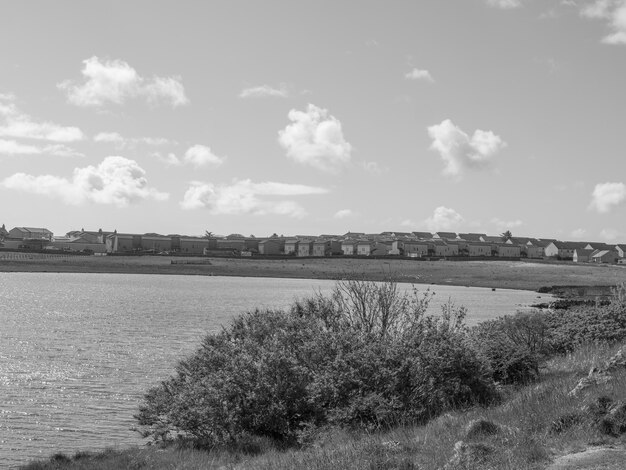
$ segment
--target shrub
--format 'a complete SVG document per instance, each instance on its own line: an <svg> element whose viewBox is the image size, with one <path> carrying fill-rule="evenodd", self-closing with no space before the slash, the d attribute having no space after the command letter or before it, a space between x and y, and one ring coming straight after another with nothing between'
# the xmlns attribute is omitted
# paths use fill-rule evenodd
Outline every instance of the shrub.
<svg viewBox="0 0 626 470"><path fill-rule="evenodd" d="M175 375L147 392L137 417L144 436L159 441L166 441L176 436L202 447L239 440L248 435L268 436L289 443L304 438L318 427L329 425L375 428L406 422L423 421L453 407L490 402L495 396L495 389L487 367L466 341L466 330L463 324L464 310L448 305L441 316L427 316L425 312L429 296L419 297L416 292L400 293L394 282L376 283L352 280L339 282L330 296L317 295L295 303L290 310L253 311L237 317L230 326L219 333L205 337L197 352L178 364Z"/></svg>

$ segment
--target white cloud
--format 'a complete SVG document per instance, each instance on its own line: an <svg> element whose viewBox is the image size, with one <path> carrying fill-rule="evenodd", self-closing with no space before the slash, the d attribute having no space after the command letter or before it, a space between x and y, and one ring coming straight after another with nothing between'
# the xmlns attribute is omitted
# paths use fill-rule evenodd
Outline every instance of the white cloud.
<svg viewBox="0 0 626 470"><path fill-rule="evenodd" d="M22 173L17 173L4 179L0 183L0 187L61 199L67 204L76 205L87 203L104 204L110 204L122 207L141 200L152 199L160 201L168 199L169 195L148 186L144 171L135 161L119 156L108 156L97 166L90 166L75 169L71 179L48 175L35 176Z"/></svg>
<svg viewBox="0 0 626 470"><path fill-rule="evenodd" d="M107 143L114 144L116 148L121 149L132 148L139 144L144 144L152 146L159 146L171 144L175 144L176 142L165 138L157 137L140 137L126 138L117 132L100 132L94 136L93 141L99 143Z"/></svg>
<svg viewBox="0 0 626 470"><path fill-rule="evenodd" d="M598 19L605 20L611 32L602 39L602 43L614 45L626 44L626 0L597 0L583 6L580 11L581 16L591 19Z"/></svg>
<svg viewBox="0 0 626 470"><path fill-rule="evenodd" d="M337 173L350 162L352 147L345 139L343 135L341 122L325 110L310 103L305 112L292 109L287 116L293 122L283 130L279 131L279 142L287 151L287 156L300 163L312 166L320 170L332 173Z"/></svg>
<svg viewBox="0 0 626 470"><path fill-rule="evenodd" d="M620 236L619 232L613 229L602 229L600 233L600 237L608 241L612 241L616 239Z"/></svg>
<svg viewBox="0 0 626 470"><path fill-rule="evenodd" d="M522 4L521 0L487 0L487 4L490 6L499 8L504 9L510 9L517 8L522 6Z"/></svg>
<svg viewBox="0 0 626 470"><path fill-rule="evenodd" d="M159 152L156 152L151 155L164 163L168 166L180 166L183 164L182 163L178 157L173 153L169 153L165 155L164 155Z"/></svg>
<svg viewBox="0 0 626 470"><path fill-rule="evenodd" d="M342 219L350 217L354 215L353 211L349 209L343 209L336 212L333 217L336 219Z"/></svg>
<svg viewBox="0 0 626 470"><path fill-rule="evenodd" d="M414 227L418 225L419 224L415 222L411 219L406 219L400 222L400 224L401 226L406 227Z"/></svg>
<svg viewBox="0 0 626 470"><path fill-rule="evenodd" d="M488 165L500 150L507 145L500 137L489 131L476 130L471 138L450 120L446 119L440 124L431 126L427 128L429 136L433 141L430 148L439 152L445 163L444 174L460 178L466 169L481 169Z"/></svg>
<svg viewBox="0 0 626 470"><path fill-rule="evenodd" d="M10 100L0 98L0 137L8 137L24 139L45 140L56 142L73 142L81 140L85 137L79 128L70 126L62 126L48 122L36 122L31 117L24 113L12 102L1 102Z"/></svg>
<svg viewBox="0 0 626 470"><path fill-rule="evenodd" d="M201 145L194 145L187 150L183 158L184 162L192 165L198 168L209 165L218 166L224 162L224 158L215 155L208 146Z"/></svg>
<svg viewBox="0 0 626 470"><path fill-rule="evenodd" d="M495 227L499 231L503 231L512 229L517 228L523 225L522 221L518 219L509 221L502 220L498 218L491 218L491 222Z"/></svg>
<svg viewBox="0 0 626 470"><path fill-rule="evenodd" d="M8 140L0 139L0 155L10 155L33 154L41 154L41 149L36 146L23 144L19 143L14 140Z"/></svg>
<svg viewBox="0 0 626 470"><path fill-rule="evenodd" d="M572 236L570 237L577 239L581 239L585 237L587 232L585 229L580 228L573 230L570 235Z"/></svg>
<svg viewBox="0 0 626 470"><path fill-rule="evenodd" d="M458 228L464 222L464 218L459 213L452 209L442 206L435 208L433 215L425 220L425 224L428 230L433 232L450 230Z"/></svg>
<svg viewBox="0 0 626 470"><path fill-rule="evenodd" d="M281 84L279 88L274 88L268 85L257 86L243 89L238 96L241 98L252 98L273 97L286 98L289 96L289 92L285 84Z"/></svg>
<svg viewBox="0 0 626 470"><path fill-rule="evenodd" d="M379 163L372 161L364 161L360 163L363 166L364 170L370 173L375 174L380 174L387 170L387 168L383 168Z"/></svg>
<svg viewBox="0 0 626 470"><path fill-rule="evenodd" d="M621 183L601 183L596 185L592 193L592 201L590 204L590 208L594 209L601 213L607 213L615 206L619 205L626 200L626 184L619 182Z"/></svg>
<svg viewBox="0 0 626 470"><path fill-rule="evenodd" d="M432 82L434 82L434 80L432 76L428 70L423 70L416 68L405 74L405 78L409 80L424 80Z"/></svg>
<svg viewBox="0 0 626 470"><path fill-rule="evenodd" d="M84 66L82 74L86 80L82 85L70 80L63 81L57 85L61 90L65 91L69 102L78 106L93 106L98 107L110 103L121 105L129 99L144 97L149 103L168 102L173 106L183 105L188 103L180 77L154 77L150 79L143 78L126 62L119 60L106 60L102 63L98 57L94 56L83 61Z"/></svg>
<svg viewBox="0 0 626 470"><path fill-rule="evenodd" d="M48 145L43 148L42 151L43 154L48 154L56 156L65 157L84 157L84 154L72 148L62 144L51 144L53 145Z"/></svg>
<svg viewBox="0 0 626 470"><path fill-rule="evenodd" d="M304 209L294 201L262 198L268 196L294 196L323 194L329 191L323 188L302 185L271 182L253 183L250 179L245 180L237 180L229 185L216 186L210 183L192 182L185 194L181 206L185 209L207 208L211 214L243 215L247 214L254 215L283 215L302 219L306 213Z"/></svg>

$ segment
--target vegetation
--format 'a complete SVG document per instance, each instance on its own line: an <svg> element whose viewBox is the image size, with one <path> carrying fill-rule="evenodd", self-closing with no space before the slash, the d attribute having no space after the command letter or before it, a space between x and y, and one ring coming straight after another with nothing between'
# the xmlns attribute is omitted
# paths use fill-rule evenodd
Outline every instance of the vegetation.
<svg viewBox="0 0 626 470"><path fill-rule="evenodd" d="M589 370L601 367L626 339L626 287L619 285L610 304L564 311L525 313L486 322L468 330L463 323L464 310L448 304L440 317L425 315L429 294L400 293L393 282L378 284L356 280L339 282L331 296L314 295L285 311L251 312L240 317L219 334L207 336L196 353L179 364L176 375L148 392L138 417L144 433L160 446L69 457L59 453L49 461L33 463L28 470L62 468L169 468L288 469L292 468L345 469L531 469L544 468L553 457L596 444L616 445L626 443L626 368L619 366L606 381L598 382L579 395L569 393Z"/></svg>

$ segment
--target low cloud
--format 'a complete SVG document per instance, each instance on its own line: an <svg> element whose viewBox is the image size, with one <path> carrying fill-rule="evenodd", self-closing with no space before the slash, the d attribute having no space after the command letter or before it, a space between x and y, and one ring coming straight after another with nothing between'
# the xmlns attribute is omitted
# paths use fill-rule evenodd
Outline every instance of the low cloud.
<svg viewBox="0 0 626 470"><path fill-rule="evenodd" d="M336 212L333 217L336 219L343 219L348 218L354 216L354 212L352 210L348 209L343 209Z"/></svg>
<svg viewBox="0 0 626 470"><path fill-rule="evenodd" d="M522 0L487 0L487 4L492 7L503 9L511 9L518 8L522 6Z"/></svg>
<svg viewBox="0 0 626 470"><path fill-rule="evenodd" d="M606 44L617 45L626 44L626 0L597 0L586 4L581 8L580 13L582 17L592 19L601 20L605 21L610 32L602 38L602 42Z"/></svg>
<svg viewBox="0 0 626 470"><path fill-rule="evenodd" d="M66 93L68 102L77 106L90 107L101 107L108 103L120 105L130 99L141 98L152 104L165 102L175 107L188 103L180 77L161 77L143 78L126 62L119 60L106 60L102 62L95 56L83 61L84 66L81 72L84 78L82 84L68 79L56 85Z"/></svg>
<svg viewBox="0 0 626 470"><path fill-rule="evenodd" d="M505 142L491 131L476 130L471 137L458 127L451 120L447 119L440 124L431 126L427 128L429 136L433 140L430 149L438 151L445 164L444 175L460 178L467 169L475 170L484 168L489 165L499 151L506 146Z"/></svg>
<svg viewBox="0 0 626 470"><path fill-rule="evenodd" d="M222 214L231 215L281 215L298 218L303 218L307 214L302 206L292 200L276 200L276 197L326 194L328 190L324 188L295 184L290 184L274 182L253 183L250 179L245 180L236 180L232 184L217 186L211 183L193 182L187 190L181 203L181 207L185 209L208 209L211 214L216 215Z"/></svg>
<svg viewBox="0 0 626 470"><path fill-rule="evenodd" d="M608 182L606 183L601 183L596 185L592 193L592 200L589 207L601 213L607 213L614 207L618 206L626 200L626 185L623 183L612 183Z"/></svg>
<svg viewBox="0 0 626 470"><path fill-rule="evenodd" d="M28 115L20 110L13 101L13 96L0 97L0 137L4 137L24 139L42 140L65 143L79 141L84 139L84 134L79 128L71 126L63 126L48 122L39 122L33 119Z"/></svg>
<svg viewBox="0 0 626 470"><path fill-rule="evenodd" d="M620 234L617 230L611 229L602 229L600 233L600 237L608 241L613 241L617 239L620 235Z"/></svg>
<svg viewBox="0 0 626 470"><path fill-rule="evenodd" d="M495 227L499 231L503 231L512 229L517 228L523 225L522 221L518 219L509 221L502 220L498 218L491 218L491 222Z"/></svg>
<svg viewBox="0 0 626 470"><path fill-rule="evenodd" d="M23 173L17 173L2 180L0 186L4 188L60 199L67 204L76 205L87 203L115 205L119 207L124 207L136 202L149 199L160 201L168 199L169 195L148 186L144 171L134 160L130 160L120 156L108 156L97 166L90 166L75 169L70 179L51 175L45 175L35 176Z"/></svg>
<svg viewBox="0 0 626 470"><path fill-rule="evenodd" d="M21 144L14 140L8 140L0 139L0 155L8 155L37 154L41 153L41 148L36 146L25 144Z"/></svg>
<svg viewBox="0 0 626 470"><path fill-rule="evenodd" d="M183 158L184 162L192 165L198 168L208 166L219 166L224 162L224 158L214 154L209 147L202 145L194 145L187 150Z"/></svg>
<svg viewBox="0 0 626 470"><path fill-rule="evenodd" d="M428 70L423 70L415 68L409 72L405 74L405 78L409 80L422 80L431 82L435 82L432 76Z"/></svg>
<svg viewBox="0 0 626 470"><path fill-rule="evenodd" d="M288 113L288 119L293 122L284 129L280 131L278 140L281 146L286 149L288 157L299 163L311 166L320 170L336 174L344 167L350 163L352 147L344 138L341 122L327 111L310 103L305 111L300 111L293 109Z"/></svg>
<svg viewBox="0 0 626 470"><path fill-rule="evenodd" d="M433 232L440 231L446 231L456 229L464 223L464 218L457 212L453 209L440 206L435 209L432 216L425 220L425 224L428 230Z"/></svg>
<svg viewBox="0 0 626 470"><path fill-rule="evenodd" d="M243 89L239 95L240 98L256 98L271 97L286 98L289 96L289 92L285 84L281 84L279 88L274 88L268 85L257 86Z"/></svg>
<svg viewBox="0 0 626 470"><path fill-rule="evenodd" d="M159 146L171 144L176 144L176 142L165 138L157 137L137 137L127 138L116 132L100 132L94 136L93 141L99 143L104 143L113 144L118 149L122 149L133 148L140 144L143 144L153 146Z"/></svg>
<svg viewBox="0 0 626 470"><path fill-rule="evenodd" d="M581 239L585 237L587 233L588 232L584 229L580 228L573 230L570 234L572 238L577 239Z"/></svg>

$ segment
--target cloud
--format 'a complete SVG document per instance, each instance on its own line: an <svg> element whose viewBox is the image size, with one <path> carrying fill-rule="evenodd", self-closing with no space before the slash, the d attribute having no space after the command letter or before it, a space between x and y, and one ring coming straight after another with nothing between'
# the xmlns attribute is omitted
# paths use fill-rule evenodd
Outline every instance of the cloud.
<svg viewBox="0 0 626 470"><path fill-rule="evenodd" d="M28 115L24 113L12 102L5 97L4 100L0 98L0 137L8 137L24 139L45 140L65 143L79 141L84 139L84 135L79 128L71 126L62 126L49 122L38 122L34 120Z"/></svg>
<svg viewBox="0 0 626 470"><path fill-rule="evenodd" d="M84 157L84 154L72 148L62 144L52 144L44 147L41 153L55 156L66 157Z"/></svg>
<svg viewBox="0 0 626 470"><path fill-rule="evenodd" d="M148 79L143 78L126 62L119 60L106 60L102 63L98 57L94 56L83 61L84 66L82 71L85 81L81 84L71 80L67 80L57 84L58 88L66 92L67 98L70 103L79 106L90 106L99 107L109 103L121 105L129 99L136 98L144 98L150 103L155 104L163 101L175 106L183 105L188 103L180 77L155 77Z"/></svg>
<svg viewBox="0 0 626 470"><path fill-rule="evenodd" d="M518 219L510 221L505 221L498 218L492 218L491 223L495 226L497 230L503 230L501 231L513 229L519 227L523 225L522 221Z"/></svg>
<svg viewBox="0 0 626 470"><path fill-rule="evenodd" d="M388 170L387 168L382 167L379 163L372 161L364 161L360 163L362 164L363 169L369 173L376 174L380 174Z"/></svg>
<svg viewBox="0 0 626 470"><path fill-rule="evenodd" d="M292 122L283 130L279 131L279 144L287 150L287 156L299 163L312 166L320 170L336 174L351 161L352 146L344 139L341 122L325 110L310 103L305 112L293 109L288 113L288 117Z"/></svg>
<svg viewBox="0 0 626 470"><path fill-rule="evenodd" d="M306 214L304 209L294 201L269 199L263 197L286 196L295 196L324 194L329 191L324 188L295 184L271 182L253 183L250 179L244 180L235 180L232 184L217 186L210 183L192 182L184 196L181 207L185 209L192 209L207 208L212 215L226 214L231 215L283 215L298 218L303 218Z"/></svg>
<svg viewBox="0 0 626 470"><path fill-rule="evenodd" d="M210 165L217 166L221 165L224 161L223 157L216 156L209 147L202 145L194 145L187 150L183 158L184 162L192 165L198 168Z"/></svg>
<svg viewBox="0 0 626 470"><path fill-rule="evenodd" d="M286 98L289 96L289 92L285 84L281 84L279 89L274 88L268 85L257 86L243 89L238 96L241 98L254 98L271 97Z"/></svg>
<svg viewBox="0 0 626 470"><path fill-rule="evenodd" d="M107 204L123 207L141 200L151 199L159 201L168 199L169 195L148 186L144 171L135 161L119 156L108 156L97 166L90 166L75 169L71 179L48 175L35 176L22 173L17 173L4 179L0 183L0 187L51 197L58 198L70 205L78 205L86 203Z"/></svg>
<svg viewBox="0 0 626 470"><path fill-rule="evenodd" d="M512 9L517 8L522 6L521 0L487 0L487 4L490 6L502 9Z"/></svg>
<svg viewBox="0 0 626 470"><path fill-rule="evenodd" d="M417 68L415 68L409 72L405 74L405 78L409 80L423 80L433 82L435 81L428 70L421 70Z"/></svg>
<svg viewBox="0 0 626 470"><path fill-rule="evenodd" d="M452 209L441 206L435 209L433 215L425 220L425 225L429 231L444 231L457 228L464 222L464 218L459 213Z"/></svg>
<svg viewBox="0 0 626 470"><path fill-rule="evenodd" d="M354 215L353 211L349 209L343 209L336 212L333 217L336 219L342 219L350 217Z"/></svg>
<svg viewBox="0 0 626 470"><path fill-rule="evenodd" d="M142 137L126 138L117 132L100 132L94 136L93 141L99 143L107 143L114 144L116 148L121 149L132 148L140 144L144 144L152 146L158 146L172 144L176 144L176 142L165 138L157 137Z"/></svg>
<svg viewBox="0 0 626 470"><path fill-rule="evenodd" d="M580 11L580 15L584 18L605 20L611 32L602 39L602 43L614 45L626 44L626 0L595 0L594 2L584 5Z"/></svg>
<svg viewBox="0 0 626 470"><path fill-rule="evenodd" d="M159 152L156 152L151 155L164 163L168 166L181 166L182 164L181 160L173 153L169 153L165 155L164 155Z"/></svg>
<svg viewBox="0 0 626 470"><path fill-rule="evenodd" d="M570 235L572 236L571 237L576 239L580 239L584 238L587 232L585 229L580 228L573 230Z"/></svg>
<svg viewBox="0 0 626 470"><path fill-rule="evenodd" d="M602 229L600 233L600 237L603 239L610 241L617 239L620 235L619 232L613 229Z"/></svg>
<svg viewBox="0 0 626 470"><path fill-rule="evenodd" d="M41 153L41 148L36 146L23 144L19 143L14 140L8 140L0 139L0 155L10 155L33 154L37 154Z"/></svg>
<svg viewBox="0 0 626 470"><path fill-rule="evenodd" d="M592 200L589 207L601 213L607 213L615 206L617 206L626 200L626 184L619 182L621 183L601 183L596 185L592 193Z"/></svg>
<svg viewBox="0 0 626 470"><path fill-rule="evenodd" d="M440 124L431 126L427 128L429 136L433 140L430 149L438 151L445 163L444 174L460 178L466 169L480 169L486 167L506 144L500 137L489 131L476 130L471 138L450 120L446 119Z"/></svg>

